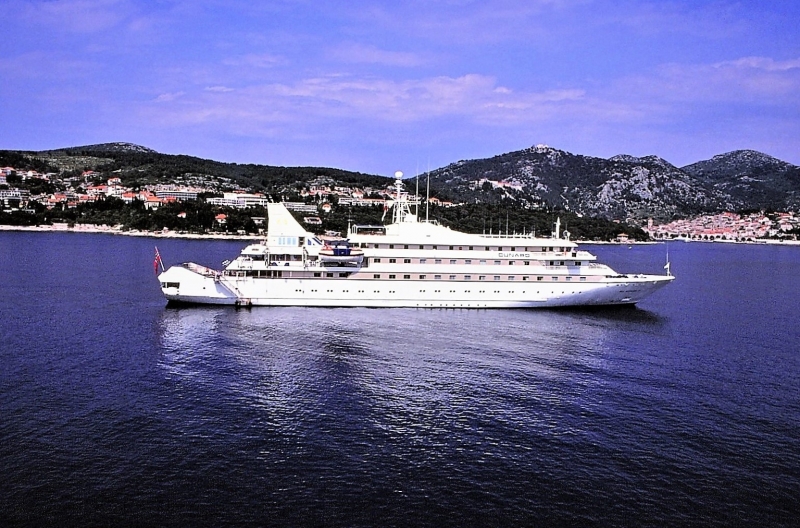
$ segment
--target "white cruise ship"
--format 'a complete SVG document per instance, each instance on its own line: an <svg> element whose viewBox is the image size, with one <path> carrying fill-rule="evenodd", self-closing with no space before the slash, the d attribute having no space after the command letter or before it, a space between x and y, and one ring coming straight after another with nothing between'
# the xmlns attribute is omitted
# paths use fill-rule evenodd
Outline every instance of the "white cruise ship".
<svg viewBox="0 0 800 528"><path fill-rule="evenodd" d="M439 308L523 308L635 304L674 279L667 264L667 275L621 274L596 261L596 257L559 234L558 223L554 238L544 238L531 235L484 235L458 232L433 222L421 221L411 210L416 201L406 194L398 176L394 200L386 205L392 208L392 222L386 225L349 227L347 240L327 242L302 227L281 203L268 203L268 230L265 242L249 245L221 271L190 263L170 267L158 276L162 290L169 302L247 306L392 307Z"/></svg>

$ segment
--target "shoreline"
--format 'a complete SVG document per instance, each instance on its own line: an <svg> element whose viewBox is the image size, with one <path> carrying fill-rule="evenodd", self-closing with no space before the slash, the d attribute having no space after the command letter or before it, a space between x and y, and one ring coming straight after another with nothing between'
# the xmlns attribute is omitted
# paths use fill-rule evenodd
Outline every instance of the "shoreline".
<svg viewBox="0 0 800 528"><path fill-rule="evenodd" d="M160 232L140 231L124 231L120 229L108 226L99 226L92 224L76 224L75 227L70 227L66 224L55 224L53 225L28 226L0 225L0 231L15 231L53 233L76 233L107 234L127 236L159 238L174 238L204 240L263 240L265 235L215 234L206 234L184 233L169 231ZM770 239L760 239L749 241L725 240L695 240L683 238L670 239L672 240L634 241L625 242L605 241L588 241L574 240L574 242L582 246L589 245L615 245L620 246L651 245L671 242L732 244L800 246L800 240Z"/></svg>
<svg viewBox="0 0 800 528"><path fill-rule="evenodd" d="M140 237L163 238L175 238L205 240L263 240L265 236L259 235L219 234L206 234L184 233L169 231L160 232L140 231L136 230L126 231L107 226L98 226L91 224L77 224L73 227L69 227L65 224L53 224L55 225L25 226L0 225L0 231L17 231L51 233L73 233L106 234Z"/></svg>

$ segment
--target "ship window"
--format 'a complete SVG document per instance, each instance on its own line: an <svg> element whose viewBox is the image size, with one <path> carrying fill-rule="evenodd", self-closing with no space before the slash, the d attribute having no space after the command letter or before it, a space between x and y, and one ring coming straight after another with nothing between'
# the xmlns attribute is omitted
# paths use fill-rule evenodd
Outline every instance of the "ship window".
<svg viewBox="0 0 800 528"><path fill-rule="evenodd" d="M566 281L571 281L572 277L571 276L567 276L566 279Z"/></svg>
<svg viewBox="0 0 800 528"><path fill-rule="evenodd" d="M424 247L421 243L418 247L419 251L420 250L424 249Z"/></svg>
<svg viewBox="0 0 800 528"><path fill-rule="evenodd" d="M515 280L515 276L510 276L509 275L508 280L512 281Z"/></svg>
<svg viewBox="0 0 800 528"><path fill-rule="evenodd" d="M326 273L326 277L333 277L333 273Z"/></svg>
<svg viewBox="0 0 800 528"><path fill-rule="evenodd" d="M441 264L442 262L442 260L440 259L435 259L435 264Z"/></svg>
<svg viewBox="0 0 800 528"><path fill-rule="evenodd" d="M553 261L549 261L549 265L552 266L556 265L555 264L555 262Z"/></svg>
<svg viewBox="0 0 800 528"><path fill-rule="evenodd" d="M402 277L407 280L408 279L410 279L410 274L406 274Z"/></svg>
<svg viewBox="0 0 800 528"><path fill-rule="evenodd" d="M564 265L564 261L560 261L559 264L559 265L563 266Z"/></svg>
<svg viewBox="0 0 800 528"><path fill-rule="evenodd" d="M483 265L484 265L488 262L485 260L480 260L480 264Z"/></svg>
<svg viewBox="0 0 800 528"><path fill-rule="evenodd" d="M407 244L405 244L404 247L404 249L409 249L409 245Z"/></svg>
<svg viewBox="0 0 800 528"><path fill-rule="evenodd" d="M454 249L454 246L450 245L452 246L449 246L449 249L452 250Z"/></svg>
<svg viewBox="0 0 800 528"><path fill-rule="evenodd" d="M180 283L178 282L164 282L166 283L162 283L163 287L170 288L178 288L180 287Z"/></svg>
<svg viewBox="0 0 800 528"><path fill-rule="evenodd" d="M464 280L471 280L471 275L465 275L464 278Z"/></svg>
<svg viewBox="0 0 800 528"><path fill-rule="evenodd" d="M524 261L524 265L530 265L530 262L528 261Z"/></svg>
<svg viewBox="0 0 800 528"><path fill-rule="evenodd" d="M441 275L434 275L434 280L441 280Z"/></svg>
<svg viewBox="0 0 800 528"><path fill-rule="evenodd" d="M396 263L396 259L394 258L390 258L389 261L389 263Z"/></svg>
<svg viewBox="0 0 800 528"><path fill-rule="evenodd" d="M482 281L486 279L486 276L482 275L479 276L479 281Z"/></svg>
<svg viewBox="0 0 800 528"><path fill-rule="evenodd" d="M515 263L515 261L509 261L508 265L509 264L510 265L514 265Z"/></svg>
<svg viewBox="0 0 800 528"><path fill-rule="evenodd" d="M459 246L459 251L462 251L463 250L463 246Z"/></svg>
<svg viewBox="0 0 800 528"><path fill-rule="evenodd" d="M574 264L577 266L581 266L581 261L576 261Z"/></svg>
<svg viewBox="0 0 800 528"><path fill-rule="evenodd" d="M389 279L395 279L396 277L396 275L394 274L390 274L389 277Z"/></svg>
<svg viewBox="0 0 800 528"><path fill-rule="evenodd" d="M586 277L580 277L580 281L583 282L587 281L586 280Z"/></svg>
<svg viewBox="0 0 800 528"><path fill-rule="evenodd" d="M389 249L394 249L394 244L390 244L389 247Z"/></svg>
<svg viewBox="0 0 800 528"><path fill-rule="evenodd" d="M381 258L373 258L373 263L379 263L381 262Z"/></svg>
<svg viewBox="0 0 800 528"><path fill-rule="evenodd" d="M500 265L501 263L501 261L499 260L497 260L495 261L494 262L495 265Z"/></svg>
<svg viewBox="0 0 800 528"><path fill-rule="evenodd" d="M470 259L466 259L464 263L467 264L471 264L472 262L472 260Z"/></svg>
<svg viewBox="0 0 800 528"><path fill-rule="evenodd" d="M454 280L456 279L456 275L450 275L449 278L449 280Z"/></svg>
<svg viewBox="0 0 800 528"><path fill-rule="evenodd" d="M500 280L500 276L495 276L492 278L496 281L499 281Z"/></svg>
<svg viewBox="0 0 800 528"><path fill-rule="evenodd" d="M381 275L379 274L373 274L373 278L376 279L380 279L381 277Z"/></svg>
<svg viewBox="0 0 800 528"><path fill-rule="evenodd" d="M321 277L321 273L319 272L314 272L313 276L316 277Z"/></svg>
<svg viewBox="0 0 800 528"><path fill-rule="evenodd" d="M341 277L345 277L349 276L349 273L345 272L341 273L339 273L338 276Z"/></svg>
<svg viewBox="0 0 800 528"><path fill-rule="evenodd" d="M511 247L510 250L512 252L516 251L515 247Z"/></svg>
<svg viewBox="0 0 800 528"><path fill-rule="evenodd" d="M433 245L432 248L433 250L437 250L438 248L438 246L437 245Z"/></svg>
<svg viewBox="0 0 800 528"><path fill-rule="evenodd" d="M472 251L473 250L473 246L469 246L469 250Z"/></svg>
<svg viewBox="0 0 800 528"><path fill-rule="evenodd" d="M421 258L419 261L420 264L425 264L427 261L427 259L425 258Z"/></svg>
<svg viewBox="0 0 800 528"><path fill-rule="evenodd" d="M426 279L426 275L424 274L420 275L419 274L419 279L422 280Z"/></svg>
<svg viewBox="0 0 800 528"><path fill-rule="evenodd" d="M404 258L404 262L405 264L409 264L411 263L411 259L406 258L405 260Z"/></svg>
<svg viewBox="0 0 800 528"><path fill-rule="evenodd" d="M379 244L373 244L373 248L377 249L379 248Z"/></svg>
<svg viewBox="0 0 800 528"><path fill-rule="evenodd" d="M524 276L523 275L522 280L525 281L529 280L529 277L528 276Z"/></svg>
<svg viewBox="0 0 800 528"><path fill-rule="evenodd" d="M537 281L542 281L543 279L543 277L541 276L537 276Z"/></svg>
<svg viewBox="0 0 800 528"><path fill-rule="evenodd" d="M457 261L455 259L451 259L450 262L450 264L456 264Z"/></svg>
<svg viewBox="0 0 800 528"><path fill-rule="evenodd" d="M552 279L552 281L558 281L558 277L556 276L551 277Z"/></svg>

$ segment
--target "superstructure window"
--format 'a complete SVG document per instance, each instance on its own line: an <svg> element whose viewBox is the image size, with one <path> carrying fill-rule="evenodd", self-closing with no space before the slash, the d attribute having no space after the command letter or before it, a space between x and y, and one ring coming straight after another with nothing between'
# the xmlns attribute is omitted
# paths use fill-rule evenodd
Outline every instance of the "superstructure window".
<svg viewBox="0 0 800 528"><path fill-rule="evenodd" d="M373 274L373 278L376 279L380 279L381 277L381 275L379 274Z"/></svg>
<svg viewBox="0 0 800 528"><path fill-rule="evenodd" d="M420 264L425 264L427 261L427 259L425 258L421 258L419 261Z"/></svg>
<svg viewBox="0 0 800 528"><path fill-rule="evenodd" d="M405 264L409 264L411 263L411 259L407 258L403 260Z"/></svg>
<svg viewBox="0 0 800 528"><path fill-rule="evenodd" d="M390 258L389 261L389 263L396 263L396 259L394 258Z"/></svg>
<svg viewBox="0 0 800 528"><path fill-rule="evenodd" d="M492 278L496 281L499 281L500 280L500 276L495 276Z"/></svg>
<svg viewBox="0 0 800 528"><path fill-rule="evenodd" d="M472 263L472 260L470 259L466 259L464 263L468 265Z"/></svg>
<svg viewBox="0 0 800 528"><path fill-rule="evenodd" d="M455 259L451 259L450 262L451 265L456 264L457 261Z"/></svg>
<svg viewBox="0 0 800 528"><path fill-rule="evenodd" d="M406 274L402 277L407 280L408 279L410 279L410 274Z"/></svg>
<svg viewBox="0 0 800 528"><path fill-rule="evenodd" d="M482 275L479 276L479 281L484 281L486 278L486 276Z"/></svg>
<svg viewBox="0 0 800 528"><path fill-rule="evenodd" d="M420 275L419 274L419 279L422 280L426 279L426 275L424 274Z"/></svg>
<svg viewBox="0 0 800 528"><path fill-rule="evenodd" d="M456 280L456 275L450 275L449 278L449 280Z"/></svg>
<svg viewBox="0 0 800 528"><path fill-rule="evenodd" d="M396 275L394 274L390 274L389 277L389 279L395 279L396 277Z"/></svg>
<svg viewBox="0 0 800 528"><path fill-rule="evenodd" d="M434 275L434 280L441 280L441 275Z"/></svg>
<svg viewBox="0 0 800 528"><path fill-rule="evenodd" d="M394 244L390 244L389 247L389 249L394 249Z"/></svg>
<svg viewBox="0 0 800 528"><path fill-rule="evenodd" d="M435 264L441 264L442 262L442 260L440 259L435 259Z"/></svg>
<svg viewBox="0 0 800 528"><path fill-rule="evenodd" d="M373 258L373 263L379 263L381 262L381 258Z"/></svg>
<svg viewBox="0 0 800 528"><path fill-rule="evenodd" d="M511 281L515 280L515 276L508 276L508 280Z"/></svg>
<svg viewBox="0 0 800 528"><path fill-rule="evenodd" d="M466 275L465 274L464 279L468 281L469 280L471 280L471 275Z"/></svg>

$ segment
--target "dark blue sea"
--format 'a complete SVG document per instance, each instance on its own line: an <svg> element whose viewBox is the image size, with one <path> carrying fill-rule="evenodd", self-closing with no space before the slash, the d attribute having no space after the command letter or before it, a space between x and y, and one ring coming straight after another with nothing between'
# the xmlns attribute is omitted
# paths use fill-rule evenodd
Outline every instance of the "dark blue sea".
<svg viewBox="0 0 800 528"><path fill-rule="evenodd" d="M244 242L161 240L94 234L1 232L0 237L0 526L798 526L800 515L800 247L675 243L646 246L598 246L590 248L620 272L661 272L668 251L676 281L633 309L535 311L258 308L168 308L161 296L152 266L156 243L167 265L189 260L215 266L237 255Z"/></svg>

